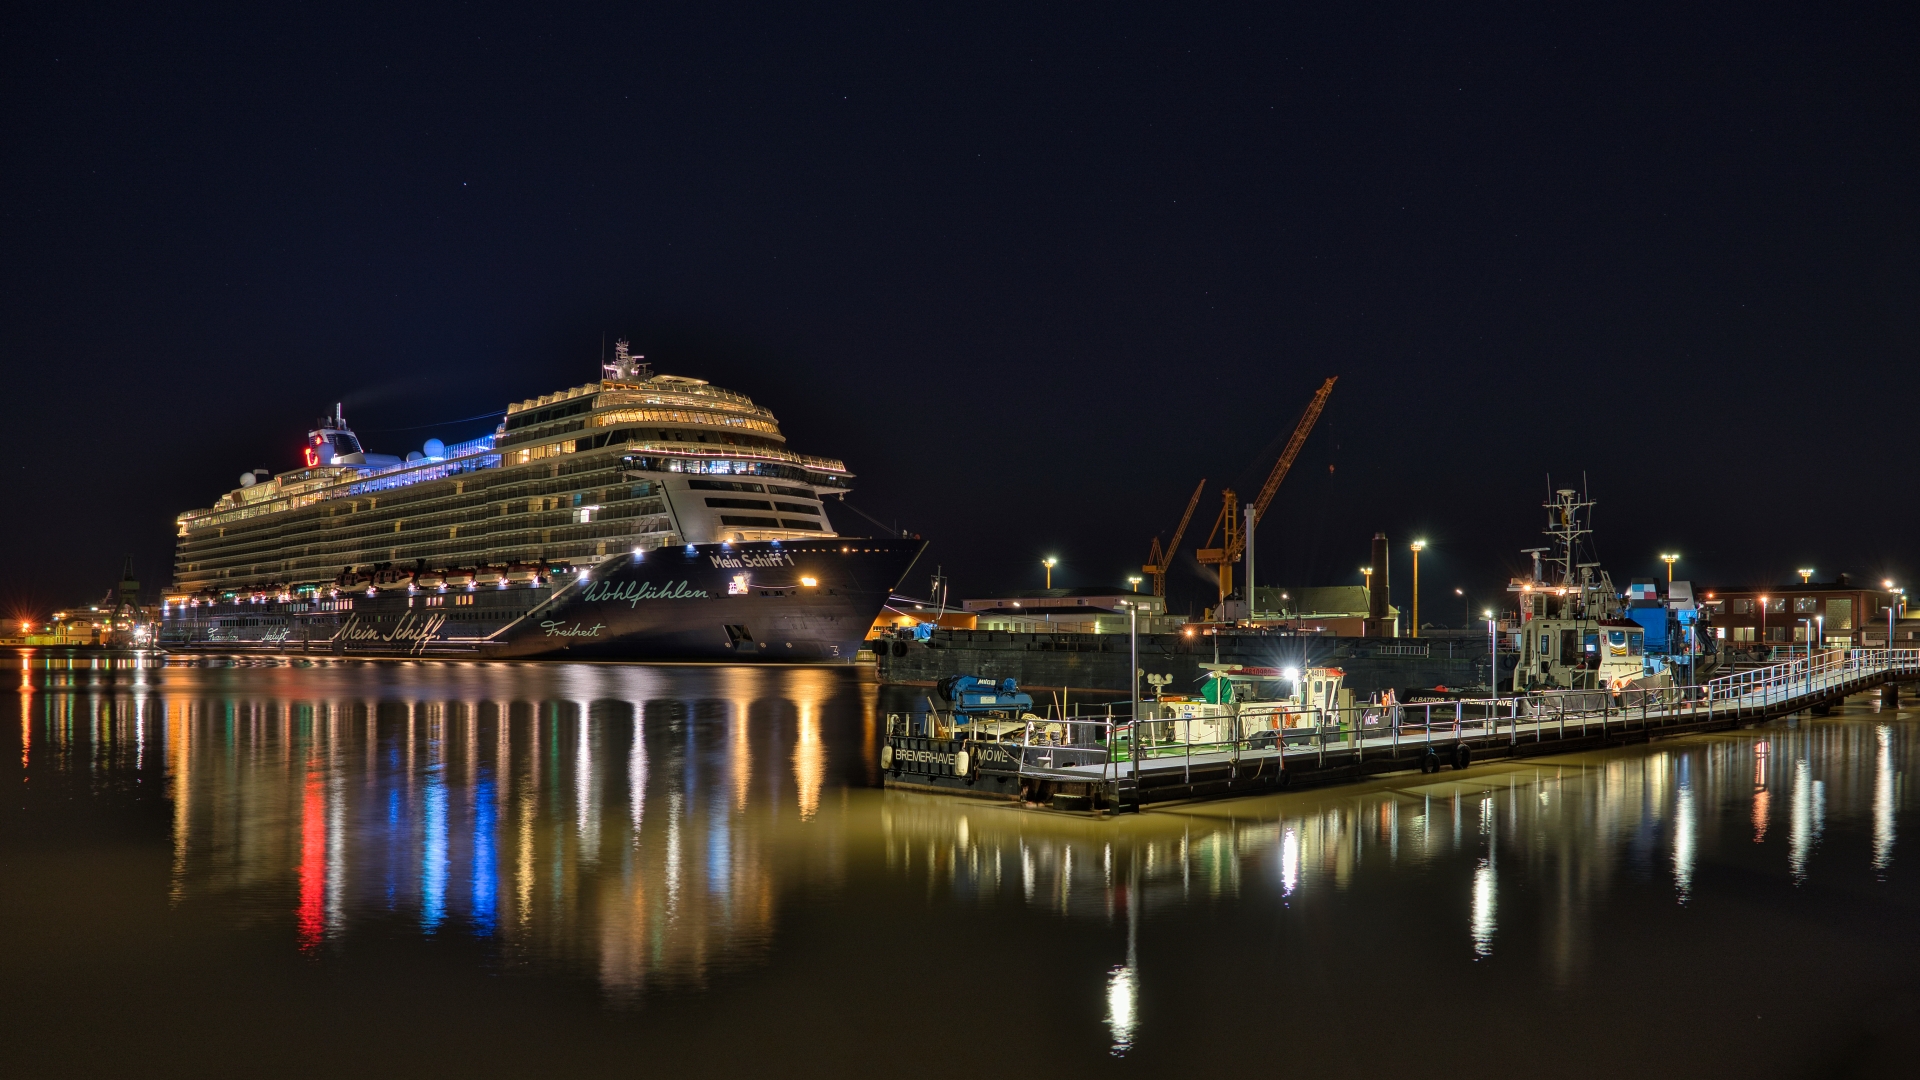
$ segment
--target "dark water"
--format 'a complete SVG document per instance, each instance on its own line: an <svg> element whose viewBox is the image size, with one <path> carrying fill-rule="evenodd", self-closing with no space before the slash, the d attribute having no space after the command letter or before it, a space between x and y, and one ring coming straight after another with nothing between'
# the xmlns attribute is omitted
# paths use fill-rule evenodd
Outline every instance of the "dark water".
<svg viewBox="0 0 1920 1080"><path fill-rule="evenodd" d="M1920 1069L1918 713L1881 712L1864 698L1830 718L1714 737L1092 822L878 790L876 728L890 694L857 670L418 664L100 669L20 667L12 747L0 760L0 1049L11 1075L1036 1075L1156 1073L1606 1075L1913 1075Z"/></svg>

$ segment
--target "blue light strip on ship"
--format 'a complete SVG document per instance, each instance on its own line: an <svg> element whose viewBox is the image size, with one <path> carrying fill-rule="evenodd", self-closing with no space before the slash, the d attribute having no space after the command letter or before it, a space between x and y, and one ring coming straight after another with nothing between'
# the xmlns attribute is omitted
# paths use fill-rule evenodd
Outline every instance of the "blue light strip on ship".
<svg viewBox="0 0 1920 1080"><path fill-rule="evenodd" d="M448 446L445 460L424 464L409 462L362 474L367 478L334 491L331 496L364 494L383 491L499 466L501 455L484 453L493 449L494 436L490 434L472 440Z"/></svg>

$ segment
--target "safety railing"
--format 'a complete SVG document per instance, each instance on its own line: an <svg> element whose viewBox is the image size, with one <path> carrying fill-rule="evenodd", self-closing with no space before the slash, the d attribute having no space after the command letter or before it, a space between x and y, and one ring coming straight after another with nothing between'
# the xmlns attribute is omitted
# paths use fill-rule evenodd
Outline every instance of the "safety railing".
<svg viewBox="0 0 1920 1080"><path fill-rule="evenodd" d="M1920 672L1920 649L1897 650L1879 649L1832 649L1778 664L1751 669L1710 680L1704 687L1709 699L1743 709L1755 705L1764 708L1798 697L1824 693L1856 681L1887 675Z"/></svg>

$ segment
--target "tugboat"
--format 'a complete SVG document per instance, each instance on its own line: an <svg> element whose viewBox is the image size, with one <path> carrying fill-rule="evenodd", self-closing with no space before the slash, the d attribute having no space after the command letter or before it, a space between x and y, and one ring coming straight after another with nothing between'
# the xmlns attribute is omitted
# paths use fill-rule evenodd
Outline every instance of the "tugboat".
<svg viewBox="0 0 1920 1080"><path fill-rule="evenodd" d="M1519 654L1511 689L1516 693L1552 690L1594 690L1616 695L1628 689L1663 689L1675 686L1676 669L1692 682L1717 659L1716 642L1693 599L1690 582L1673 581L1663 602L1653 579L1635 579L1623 596L1597 561L1581 561L1590 530L1586 516L1596 503L1570 489L1558 489L1544 506L1550 518L1544 531L1554 545L1524 550L1534 558L1531 578L1513 578L1508 591L1517 594L1520 620L1516 633Z"/></svg>

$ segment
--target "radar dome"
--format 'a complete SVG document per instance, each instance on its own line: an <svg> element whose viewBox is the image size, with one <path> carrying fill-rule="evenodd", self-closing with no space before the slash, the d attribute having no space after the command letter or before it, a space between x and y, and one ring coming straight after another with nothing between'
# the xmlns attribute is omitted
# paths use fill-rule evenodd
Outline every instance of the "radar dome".
<svg viewBox="0 0 1920 1080"><path fill-rule="evenodd" d="M437 438L430 438L425 443L423 449L425 456L429 458L441 458L445 456L446 448L444 442Z"/></svg>
<svg viewBox="0 0 1920 1080"><path fill-rule="evenodd" d="M409 451L405 459L408 462L415 462L423 459L423 454L419 451Z"/></svg>
<svg viewBox="0 0 1920 1080"><path fill-rule="evenodd" d="M243 488L248 488L254 485L258 481L253 472L249 471L242 474L239 478L239 485Z"/></svg>

